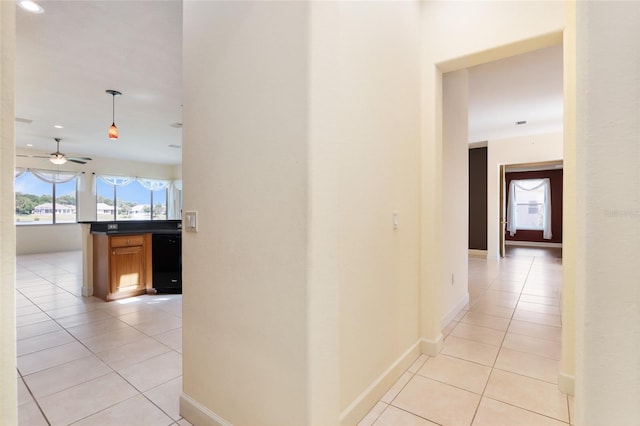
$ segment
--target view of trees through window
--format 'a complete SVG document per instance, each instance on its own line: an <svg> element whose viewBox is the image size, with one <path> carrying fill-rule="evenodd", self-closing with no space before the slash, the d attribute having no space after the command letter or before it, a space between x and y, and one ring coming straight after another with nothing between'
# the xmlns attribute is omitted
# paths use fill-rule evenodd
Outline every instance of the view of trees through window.
<svg viewBox="0 0 640 426"><path fill-rule="evenodd" d="M65 223L73 223L77 221L76 202L76 190L77 178L65 183L47 183L28 171L15 178L15 223L20 224L42 224Z"/></svg>
<svg viewBox="0 0 640 426"><path fill-rule="evenodd" d="M97 197L96 204L98 221L129 220L165 220L167 217L167 189L153 191L146 189L137 181L132 182L128 185L118 186L106 183L97 178L96 189Z"/></svg>

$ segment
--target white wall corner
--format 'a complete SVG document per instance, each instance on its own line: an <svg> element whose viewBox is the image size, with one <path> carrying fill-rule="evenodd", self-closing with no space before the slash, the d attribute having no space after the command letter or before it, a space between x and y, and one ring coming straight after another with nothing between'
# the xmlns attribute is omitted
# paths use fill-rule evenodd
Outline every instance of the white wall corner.
<svg viewBox="0 0 640 426"><path fill-rule="evenodd" d="M421 340L421 352L426 355L433 356L437 356L440 352L443 346L443 335L440 333L436 341L431 340L423 338Z"/></svg>
<svg viewBox="0 0 640 426"><path fill-rule="evenodd" d="M233 424L210 410L184 393L180 394L180 409L179 411L180 415L192 424L200 426L231 426Z"/></svg>
<svg viewBox="0 0 640 426"><path fill-rule="evenodd" d="M558 380L558 387L560 391L566 394L571 395L575 395L575 376L562 373L559 373Z"/></svg>
<svg viewBox="0 0 640 426"><path fill-rule="evenodd" d="M412 364L421 354L421 341L419 340L409 348L398 358L379 376L350 404L344 409L340 416L340 425L344 426L357 424L385 394L388 390L396 381Z"/></svg>

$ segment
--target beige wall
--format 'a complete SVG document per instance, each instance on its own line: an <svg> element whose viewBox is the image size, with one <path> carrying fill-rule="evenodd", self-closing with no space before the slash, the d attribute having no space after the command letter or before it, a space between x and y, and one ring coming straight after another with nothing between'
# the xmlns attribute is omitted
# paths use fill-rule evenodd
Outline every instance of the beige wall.
<svg viewBox="0 0 640 426"><path fill-rule="evenodd" d="M640 105L640 53L637 42L640 38L640 2L576 2L576 161L577 227L576 346L576 425L640 425L640 289L639 285L640 221L640 135L639 129Z"/></svg>
<svg viewBox="0 0 640 426"><path fill-rule="evenodd" d="M419 214L419 113L418 6L411 3L363 4L343 3L314 3L310 11L295 3L266 4L238 7L185 4L185 41L194 45L194 57L186 56L185 81L198 81L197 87L186 86L184 158L185 210L198 209L201 218L217 219L203 225L197 235L185 235L185 282L194 283L184 295L185 323L185 395L233 424L354 424L418 354ZM189 185L197 178L212 181L209 192L188 193ZM204 250L211 254L207 263L189 263L189 253ZM269 353L264 362L243 354L248 346ZM246 81L254 82L236 107L238 91L224 91L246 85ZM229 28L209 25L213 14L224 16ZM208 48L218 53L215 63L201 64ZM190 145L192 140L209 140L211 148ZM275 201L258 196L266 190L277 196ZM220 309L230 303L243 305L242 310ZM286 33L265 37L276 28L288 28ZM399 228L393 230L392 214L398 212ZM245 373L252 384L250 390L242 383ZM292 42L291 31L296 32L300 44ZM306 74L307 57L314 66ZM214 322L204 316L216 311ZM183 397L183 405L197 405ZM235 18L247 24L231 25ZM261 334L247 332L257 326ZM283 406L292 407L293 412L283 412ZM246 401L256 401L248 411ZM263 370L257 381L255 369ZM310 39L302 45L309 29Z"/></svg>
<svg viewBox="0 0 640 426"><path fill-rule="evenodd" d="M196 210L199 218L198 233L183 233L183 384L182 413L196 423L226 420L235 425L301 425L307 422L308 345L307 341L308 141L308 49L309 5L303 2L184 2L184 46L183 211Z"/></svg>
<svg viewBox="0 0 640 426"><path fill-rule="evenodd" d="M15 157L14 152L14 72L15 44L15 2L2 1L0 7L0 148L0 315L0 423L10 425L17 424L17 392L15 326L15 228L12 218L15 210L14 204L13 179Z"/></svg>
<svg viewBox="0 0 640 426"><path fill-rule="evenodd" d="M443 257L442 272L442 279L443 284L440 327L444 328L469 301L468 284L468 224L469 206L468 119L468 104L469 82L467 69L443 74L443 209L444 251L448 255Z"/></svg>
<svg viewBox="0 0 640 426"><path fill-rule="evenodd" d="M330 238L312 246L312 261L335 256L336 283L316 281L317 285L329 285L338 302L338 356L339 388L325 391L338 393L342 424L355 424L418 354L419 298L419 143L420 121L419 9L417 4L408 2L341 2L336 5L313 4L311 49L314 66L311 70L311 108L310 231L312 236L320 237L329 230L335 230ZM315 212L336 209L331 215L318 217ZM398 229L393 228L393 212L398 214Z"/></svg>
<svg viewBox="0 0 640 426"><path fill-rule="evenodd" d="M577 232L576 223L579 216L576 206L576 57L576 50L575 1L567 2L566 20L567 24L564 32L563 43L564 132L563 163L563 275L562 302L562 350L558 382L560 391L573 395L575 394L575 351L576 347L575 332L575 302L577 246L576 242Z"/></svg>

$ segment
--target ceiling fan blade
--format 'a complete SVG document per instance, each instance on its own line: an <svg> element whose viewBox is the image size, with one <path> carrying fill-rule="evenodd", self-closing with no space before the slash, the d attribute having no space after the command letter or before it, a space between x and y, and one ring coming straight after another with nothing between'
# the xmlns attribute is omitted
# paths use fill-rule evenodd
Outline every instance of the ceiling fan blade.
<svg viewBox="0 0 640 426"><path fill-rule="evenodd" d="M31 155L26 154L16 154L17 157L35 158L50 158L50 156Z"/></svg>
<svg viewBox="0 0 640 426"><path fill-rule="evenodd" d="M67 157L66 156L67 160L73 161L72 160L90 161L92 160L92 158L86 157L78 157L74 156L72 157Z"/></svg>
<svg viewBox="0 0 640 426"><path fill-rule="evenodd" d="M70 158L66 158L68 161L80 164L86 164L86 161L83 161L78 159Z"/></svg>

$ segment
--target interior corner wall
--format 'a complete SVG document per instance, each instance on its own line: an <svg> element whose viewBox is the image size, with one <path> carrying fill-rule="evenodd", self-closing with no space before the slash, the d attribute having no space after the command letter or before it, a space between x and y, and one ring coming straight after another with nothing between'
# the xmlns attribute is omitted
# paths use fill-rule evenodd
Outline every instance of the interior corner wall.
<svg viewBox="0 0 640 426"><path fill-rule="evenodd" d="M488 181L487 199L488 206L487 223L488 258L496 260L499 256L499 238L500 228L499 224L500 202L500 165L508 165L563 160L563 133L552 133L497 140L488 141L487 181Z"/></svg>
<svg viewBox="0 0 640 426"><path fill-rule="evenodd" d="M623 426L640 424L640 314L639 266L640 234L640 151L638 118L640 114L640 50L636 47L640 35L640 2L576 2L576 161L577 180L576 199L578 216L577 229L576 342L576 424L587 425L615 424Z"/></svg>
<svg viewBox="0 0 640 426"><path fill-rule="evenodd" d="M468 109L469 82L467 69L443 74L443 161L443 225L444 233L443 248L442 283L449 283L443 286L441 327L444 328L469 301L468 284L468 264L469 180Z"/></svg>
<svg viewBox="0 0 640 426"><path fill-rule="evenodd" d="M183 211L197 211L198 232L183 232L183 394L180 411L190 420L206 418L207 424L262 425L301 425L307 423L307 347L307 196L309 13L309 4L304 2L187 2L183 5L184 51Z"/></svg>
<svg viewBox="0 0 640 426"><path fill-rule="evenodd" d="M14 181L15 155L15 137L14 133L15 123L15 76L14 72L15 54L15 14L16 2L4 2L0 3L0 386L0 421L4 424L18 424L18 410L16 358L16 351L15 270L15 227L13 220L15 209Z"/></svg>

